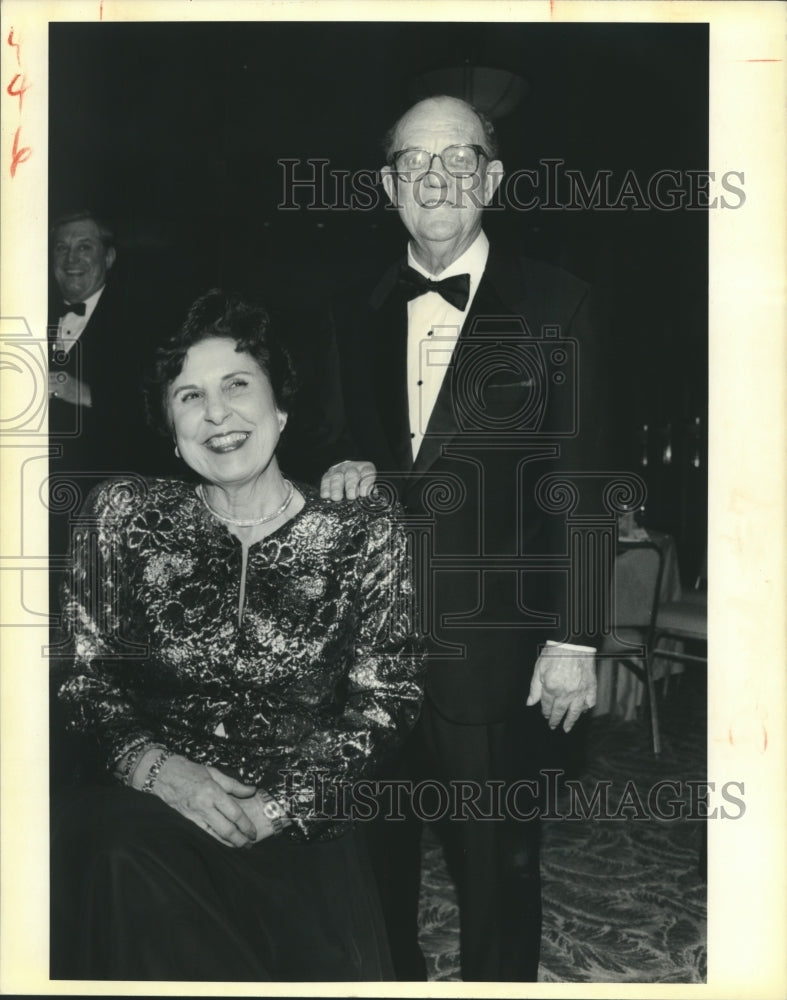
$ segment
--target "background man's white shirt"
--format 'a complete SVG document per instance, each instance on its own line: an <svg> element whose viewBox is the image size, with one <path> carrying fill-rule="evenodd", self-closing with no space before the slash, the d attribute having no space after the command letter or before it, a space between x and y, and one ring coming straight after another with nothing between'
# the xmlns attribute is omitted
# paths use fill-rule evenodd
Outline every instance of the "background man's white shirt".
<svg viewBox="0 0 787 1000"><path fill-rule="evenodd" d="M85 300L85 314L81 317L73 312L69 312L59 318L57 338L58 344L67 355L84 331L106 286L103 286Z"/></svg>

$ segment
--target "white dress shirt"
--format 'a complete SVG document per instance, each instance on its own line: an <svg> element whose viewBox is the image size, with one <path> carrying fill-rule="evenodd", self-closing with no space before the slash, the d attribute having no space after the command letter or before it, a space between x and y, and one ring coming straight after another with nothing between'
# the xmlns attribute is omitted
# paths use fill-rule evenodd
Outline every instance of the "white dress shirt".
<svg viewBox="0 0 787 1000"><path fill-rule="evenodd" d="M70 311L59 318L57 338L58 346L67 354L69 353L85 329L106 286L102 287L85 300L85 313L82 317Z"/></svg>
<svg viewBox="0 0 787 1000"><path fill-rule="evenodd" d="M431 274L416 261L411 246L408 246L408 262L411 267L432 280L439 280L459 274L470 273L469 297L465 310L459 310L445 300L438 292L430 291L408 301L407 382L410 427L413 458L417 456L422 441L456 343L485 269L489 251L489 241L481 231L477 238L462 255L438 275Z"/></svg>

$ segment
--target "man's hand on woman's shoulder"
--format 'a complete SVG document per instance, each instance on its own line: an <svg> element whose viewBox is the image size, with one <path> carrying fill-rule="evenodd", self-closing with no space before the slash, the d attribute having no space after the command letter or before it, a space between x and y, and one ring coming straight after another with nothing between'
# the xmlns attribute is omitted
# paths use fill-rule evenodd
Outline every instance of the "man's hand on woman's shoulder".
<svg viewBox="0 0 787 1000"><path fill-rule="evenodd" d="M370 461L353 461L349 460L335 464L328 469L321 479L320 492L322 498L337 501L369 496L376 479L376 466Z"/></svg>

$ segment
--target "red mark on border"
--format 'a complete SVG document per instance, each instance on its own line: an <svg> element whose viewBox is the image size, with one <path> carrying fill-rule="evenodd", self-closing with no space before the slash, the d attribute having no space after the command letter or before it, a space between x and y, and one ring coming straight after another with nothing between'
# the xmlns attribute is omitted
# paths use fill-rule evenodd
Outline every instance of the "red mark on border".
<svg viewBox="0 0 787 1000"><path fill-rule="evenodd" d="M31 87L25 81L26 79L23 73L17 73L11 81L7 88L7 92L11 97L19 96L19 110L21 113L24 93ZM18 88L14 90L15 84L21 80L21 82Z"/></svg>
<svg viewBox="0 0 787 1000"><path fill-rule="evenodd" d="M16 57L17 65L20 65L20 44L14 41L14 29L15 28L11 27L8 37L7 41L8 45L16 49Z"/></svg>
<svg viewBox="0 0 787 1000"><path fill-rule="evenodd" d="M103 20L103 0L100 0L99 7L99 21Z"/></svg>
<svg viewBox="0 0 787 1000"><path fill-rule="evenodd" d="M762 747L760 752L764 754L767 750L768 744L768 734L766 726L762 723L761 727L762 731ZM731 746L736 746L735 739L733 733L733 728L731 725L728 729L728 741Z"/></svg>
<svg viewBox="0 0 787 1000"><path fill-rule="evenodd" d="M15 177L19 165L27 161L33 153L32 147L20 145L20 137L22 127L20 123L16 129L14 136L11 153L10 172L11 178ZM27 83L26 77L23 71L15 74L6 88L6 93L11 97L17 97L19 102L18 107L18 116L21 123L23 105L23 98L26 91L30 89L31 85ZM7 38L7 44L16 50L16 65L21 66L20 52L22 46L14 39L14 29L12 25Z"/></svg>
<svg viewBox="0 0 787 1000"><path fill-rule="evenodd" d="M21 131L21 125L15 132L12 149L12 156L10 170L11 178L15 176L18 165L25 162L29 159L33 152L32 147L26 146L19 148L19 139Z"/></svg>
<svg viewBox="0 0 787 1000"><path fill-rule="evenodd" d="M748 59L741 61L748 63L779 63L783 61L780 59Z"/></svg>

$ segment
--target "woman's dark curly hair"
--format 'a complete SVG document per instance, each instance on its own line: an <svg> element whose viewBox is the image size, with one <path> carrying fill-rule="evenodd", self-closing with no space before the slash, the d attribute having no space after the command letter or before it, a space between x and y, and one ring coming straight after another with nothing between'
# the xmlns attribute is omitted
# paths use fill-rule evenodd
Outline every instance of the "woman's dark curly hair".
<svg viewBox="0 0 787 1000"><path fill-rule="evenodd" d="M247 353L256 360L270 382L277 408L287 414L296 391L296 378L289 354L270 330L270 316L265 308L234 293L226 293L219 289L210 289L192 304L182 325L159 346L155 353L152 366L145 380L144 394L147 419L152 428L165 436L172 436L172 423L168 395L169 388L182 370L188 350L197 343L215 337L232 339L236 345L236 351Z"/></svg>

